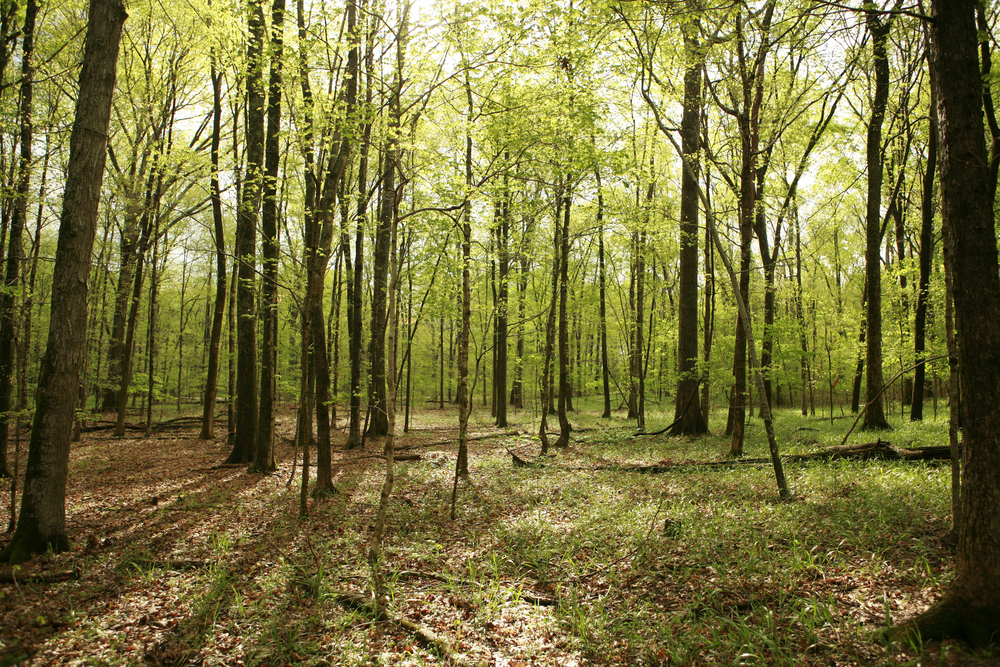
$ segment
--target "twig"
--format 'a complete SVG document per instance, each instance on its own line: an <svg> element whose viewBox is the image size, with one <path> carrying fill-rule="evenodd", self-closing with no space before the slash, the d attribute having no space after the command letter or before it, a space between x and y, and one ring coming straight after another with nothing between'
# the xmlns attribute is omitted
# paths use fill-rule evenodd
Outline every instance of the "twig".
<svg viewBox="0 0 1000 667"><path fill-rule="evenodd" d="M916 364L906 369L901 370L886 383L884 384L882 388L859 412L851 427L845 435L839 446L844 446L848 438L852 433L861 417L865 414L866 410L897 380L904 374L915 369L923 364L947 358L947 355L939 355L937 356L922 360Z"/></svg>

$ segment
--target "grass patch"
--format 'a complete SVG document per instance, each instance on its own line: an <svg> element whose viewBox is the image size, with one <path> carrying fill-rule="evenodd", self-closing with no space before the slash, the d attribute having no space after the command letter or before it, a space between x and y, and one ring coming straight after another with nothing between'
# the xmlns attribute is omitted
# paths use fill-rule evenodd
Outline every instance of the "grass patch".
<svg viewBox="0 0 1000 667"><path fill-rule="evenodd" d="M970 655L954 644L885 647L873 638L876 631L933 603L948 582L953 558L941 539L950 529L949 469L930 463L828 461L786 465L795 500L780 503L770 467L678 468L656 476L610 470L598 466L723 459L730 443L722 434L700 438L640 437L619 414L612 421L576 413L573 445L533 468L513 468L507 447L533 459L538 445L531 436L519 435L471 442L471 479L459 485L457 521L449 520L454 453L454 411L426 410L414 416L414 431L398 439L399 445L432 443L445 457L401 463L387 517L384 566L395 613L433 630L473 664L722 665L900 665L961 659L960 664L990 664L990 655ZM346 452L336 455L338 496L311 503L309 518L298 519L298 486L285 487L292 451L278 450L279 474L267 476L176 468L164 478L152 448L134 448L148 458L127 472L115 465L70 491L77 550L49 560L80 564L82 580L0 596L0 641L24 651L36 661L71 662L86 657L102 664L302 664L307 665L440 664L441 659L406 631L340 605L342 593L370 594L370 574L366 553L383 473L381 461ZM840 442L850 420L819 420L780 410L775 423L783 453L804 453ZM946 442L946 421L899 424L882 438L913 447ZM102 470L90 456L106 456L105 448L84 442L73 470ZM748 457L766 457L763 427L753 420L745 447ZM96 489L112 488L124 509L111 513L94 501ZM204 460L220 456L192 435L184 444ZM193 559L207 565L180 571L147 563ZM534 432L530 412L512 413L513 431ZM490 434L489 417L480 410L473 415L472 432ZM39 617L76 619L70 624L31 625ZM673 410L665 411L653 418L669 423ZM852 443L872 439L872 434L855 434Z"/></svg>

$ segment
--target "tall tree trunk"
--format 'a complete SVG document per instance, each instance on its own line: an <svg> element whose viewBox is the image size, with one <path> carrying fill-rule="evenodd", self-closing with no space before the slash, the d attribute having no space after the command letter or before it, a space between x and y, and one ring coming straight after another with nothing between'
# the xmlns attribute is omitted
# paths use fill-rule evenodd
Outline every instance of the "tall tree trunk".
<svg viewBox="0 0 1000 667"><path fill-rule="evenodd" d="M599 307L600 349L602 373L603 398L604 404L602 418L608 419L612 415L610 395L610 380L607 338L606 281L605 253L603 220L604 210L604 202L599 167L595 172L597 186L598 206L597 210L599 277Z"/></svg>
<svg viewBox="0 0 1000 667"><path fill-rule="evenodd" d="M159 211L155 211L154 216L153 250L150 266L150 281L147 314L147 337L146 342L147 370L147 385L145 437L149 438L152 433L152 413L155 395L155 363L156 357L157 305L158 285L160 275L159 258L159 232L160 220Z"/></svg>
<svg viewBox="0 0 1000 667"><path fill-rule="evenodd" d="M694 435L707 433L707 424L702 413L698 393L698 181L700 166L698 157L700 132L702 63L698 53L698 46L693 37L685 33L686 54L689 60L684 76L684 97L681 127L682 149L690 169L683 170L681 189L677 358L677 382L675 394L675 423L670 435Z"/></svg>
<svg viewBox="0 0 1000 667"><path fill-rule="evenodd" d="M278 272L279 250L277 239L277 223L278 203L277 180L280 161L280 138L282 78L283 25L285 10L285 0L273 0L271 15L271 56L268 88L267 125L264 149L264 171L262 185L261 233L262 237L262 274L260 304L261 336L259 409L256 439L252 469L257 472L269 472L277 469L274 457L274 409L276 381L278 310Z"/></svg>
<svg viewBox="0 0 1000 667"><path fill-rule="evenodd" d="M559 391L558 414L560 429L560 434L554 446L561 448L567 447L572 429L567 416L567 412L571 391L569 376L569 323L567 317L569 247L569 231L572 195L568 177L567 176L564 197L562 230L561 237L559 293Z"/></svg>
<svg viewBox="0 0 1000 667"><path fill-rule="evenodd" d="M388 319L392 314L387 311L387 289L391 236L395 217L396 191L397 152L394 138L386 141L382 161L383 165L377 227L375 240L373 264L372 321L372 331L369 349L371 383L369 387L369 406L371 417L368 428L368 436L387 436L388 426L386 404L386 348L385 338ZM391 122L390 133L398 129L398 117ZM390 105L399 103L394 91Z"/></svg>
<svg viewBox="0 0 1000 667"><path fill-rule="evenodd" d="M456 465L456 490L458 477L468 477L468 455L467 432L471 403L468 378L469 370L469 343L471 320L471 297L470 274L471 252L471 217L472 213L471 194L473 182L473 143L471 128L474 121L474 103L470 78L467 69L464 81L467 100L467 119L468 126L465 139L465 185L461 229L462 276L461 295L461 332L459 341L458 362L459 381L457 394L459 413L459 444ZM455 515L454 490L453 492L452 519Z"/></svg>
<svg viewBox="0 0 1000 667"><path fill-rule="evenodd" d="M111 105L122 26L126 17L124 6L119 0L91 0L75 118L70 141L70 154L53 278L51 322L46 350L41 369L20 513L15 534L0 556L0 562L18 563L46 550L63 551L69 547L65 522L65 495L68 469L70 430L77 401L77 392L86 334L88 279L107 149Z"/></svg>
<svg viewBox="0 0 1000 667"><path fill-rule="evenodd" d="M263 77L264 12L262 0L249 0L247 61L246 164L242 196L238 206L235 251L239 262L236 300L237 330L237 401L235 443L226 463L251 463L256 452L258 403L257 386L257 351L255 305L256 243L263 169L265 96Z"/></svg>
<svg viewBox="0 0 1000 667"><path fill-rule="evenodd" d="M927 161L923 181L923 192L921 202L921 222L919 264L920 269L915 320L914 354L917 364L914 374L914 385L910 416L911 421L922 421L926 371L924 362L927 312L933 249L932 235L933 231L934 203L933 195L937 156L937 103L932 91L930 106L930 122L927 153Z"/></svg>
<svg viewBox="0 0 1000 667"><path fill-rule="evenodd" d="M227 385L228 389L227 406L227 446L231 449L235 447L236 433L236 297L238 275L238 259L234 258L234 262L230 272L227 345L228 356L227 373Z"/></svg>
<svg viewBox="0 0 1000 667"><path fill-rule="evenodd" d="M867 27L872 39L875 80L873 102L867 135L867 153L868 181L866 215L866 282L867 286L866 333L867 352L866 357L866 402L867 406L862 428L866 430L881 430L891 428L885 416L883 401L881 291L881 204L883 173L882 128L887 103L889 83L889 66L887 54L889 23L874 9L868 9L865 14Z"/></svg>
<svg viewBox="0 0 1000 667"><path fill-rule="evenodd" d="M509 277L510 196L509 191L505 191L501 209L500 220L496 230L498 269L498 299L495 331L497 340L496 352L497 360L494 373L496 421L496 427L507 428L507 382L508 352L507 347L508 333Z"/></svg>
<svg viewBox="0 0 1000 667"><path fill-rule="evenodd" d="M730 456L741 456L743 452L744 429L746 418L747 378L747 339L745 333L748 324L742 321L744 314L741 310L737 315L733 368L734 384L732 390L729 412L729 425L727 429L731 436ZM749 304L749 291L751 258L752 222L754 203L752 169L745 164L741 180L740 231L740 245L739 296L745 304ZM749 149L747 147L744 160L749 160ZM750 316L747 308L746 317Z"/></svg>
<svg viewBox="0 0 1000 667"><path fill-rule="evenodd" d="M558 306L558 288L560 271L561 251L561 209L562 197L560 193L557 197L557 204L553 222L554 239L553 244L553 263L551 275L551 298L545 331L545 346L543 352L543 369L540 387L541 401L541 419L538 433L541 445L541 455L548 454L549 443L547 433L547 421L552 402L551 382L552 378L552 356L555 344L556 315Z"/></svg>
<svg viewBox="0 0 1000 667"><path fill-rule="evenodd" d="M530 233L533 226L533 217L527 222L518 252L518 319L516 347L516 358L515 375L512 383L510 401L516 409L522 409L524 405L524 325L525 319L528 276L530 265L526 249Z"/></svg>
<svg viewBox="0 0 1000 667"><path fill-rule="evenodd" d="M216 69L214 53L211 58L211 75L213 91L213 124L211 144L211 165L210 190L212 202L213 223L216 254L216 289L208 356L208 367L205 388L201 431L199 438L205 440L214 439L214 417L217 394L220 354L220 345L225 312L227 282L225 237L219 176L219 154L221 139L221 74Z"/></svg>
<svg viewBox="0 0 1000 667"><path fill-rule="evenodd" d="M1000 493L1000 419L995 407L1000 401L1000 273L997 258L995 225L982 118L981 82L976 51L977 40L973 0L936 0L932 3L931 46L932 85L936 86L941 148L940 173L944 246L951 260L962 386L963 456L962 498L955 574L942 600L911 622L924 639L957 636L977 645L988 645L1000 629L1000 544L995 537L1000 533L1000 514L995 505Z"/></svg>
<svg viewBox="0 0 1000 667"><path fill-rule="evenodd" d="M21 272L21 257L23 250L22 236L27 213L27 198L29 193L32 152L31 147L33 136L33 68L34 30L38 7L35 0L28 0L25 9L22 55L22 79L19 104L20 125L19 132L20 152L16 185L8 239L8 247L4 287L0 295L0 478L9 476L7 461L8 425L13 392L13 375L15 356L16 331L18 327L16 307L17 287Z"/></svg>
<svg viewBox="0 0 1000 667"><path fill-rule="evenodd" d="M713 246L708 229L706 227L705 242L705 260L704 265L705 285L703 329L704 342L702 354L706 370L704 376L702 384L701 409L707 432L711 406L711 373L709 372L714 331L715 309L715 279Z"/></svg>

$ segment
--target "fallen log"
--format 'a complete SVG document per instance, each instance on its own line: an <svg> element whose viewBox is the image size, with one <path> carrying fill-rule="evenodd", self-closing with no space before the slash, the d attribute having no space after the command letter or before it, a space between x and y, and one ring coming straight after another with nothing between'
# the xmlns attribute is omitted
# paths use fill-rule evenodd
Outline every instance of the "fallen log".
<svg viewBox="0 0 1000 667"><path fill-rule="evenodd" d="M808 454L785 456L785 460L794 462L800 461L842 459L857 460L903 460L908 461L941 460L950 459L950 446L936 446L911 449L893 445L889 442L880 439L874 442L834 446L826 448L820 451Z"/></svg>
<svg viewBox="0 0 1000 667"><path fill-rule="evenodd" d="M890 460L910 462L936 460L950 460L951 455L949 446L936 446L916 448L906 448L897 446L881 439L874 442L829 447L819 451L806 454L788 455L781 457L784 462L828 461L837 459L852 460ZM724 468L754 465L771 465L770 458L740 458L720 461L665 461L650 465L608 465L587 467L581 466L573 467L553 466L569 470L632 472L646 474L659 474L687 468ZM514 467L543 467L539 463L525 461L507 450L512 455Z"/></svg>
<svg viewBox="0 0 1000 667"><path fill-rule="evenodd" d="M208 563L202 560L176 559L143 559L132 559L127 563L139 568L152 569L180 570L204 568Z"/></svg>
<svg viewBox="0 0 1000 667"><path fill-rule="evenodd" d="M346 608L366 614L380 620L385 620L409 631L419 640L430 648L436 649L439 654L446 659L462 664L464 656L456 654L449 642L427 627L414 623L384 607L380 608L373 599L354 592L341 592L335 596L337 602Z"/></svg>
<svg viewBox="0 0 1000 667"><path fill-rule="evenodd" d="M26 573L21 573L11 569L0 570L0 584L50 583L55 583L79 578L79 574L74 570L67 570L46 572Z"/></svg>
<svg viewBox="0 0 1000 667"><path fill-rule="evenodd" d="M395 451L425 448L455 444L458 442L457 438L438 440L433 442L395 447ZM466 442L470 442L486 440L496 438L518 436L524 433L515 430L469 437L467 437Z"/></svg>

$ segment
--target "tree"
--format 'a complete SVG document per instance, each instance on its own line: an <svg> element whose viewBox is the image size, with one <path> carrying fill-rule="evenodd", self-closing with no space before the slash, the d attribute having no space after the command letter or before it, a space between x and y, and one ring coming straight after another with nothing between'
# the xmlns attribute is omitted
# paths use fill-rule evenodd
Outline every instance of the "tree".
<svg viewBox="0 0 1000 667"><path fill-rule="evenodd" d="M278 194L277 182L280 156L280 136L281 110L284 0L274 0L272 7L271 36L271 56L268 87L267 124L264 146L264 172L262 184L262 210L261 219L262 249L262 275L260 316L261 324L261 352L260 399L255 451L253 458L253 469L258 472L270 472L276 468L274 457L274 404L276 400L277 344L278 314L277 310L279 249L277 241Z"/></svg>
<svg viewBox="0 0 1000 667"><path fill-rule="evenodd" d="M20 150L17 181L9 232L6 271L0 297L0 478L8 476L7 459L8 427L13 390L14 351L17 325L16 310L17 287L20 276L23 249L22 236L27 216L27 200L29 193L32 151L33 125L32 105L33 99L33 59L35 20L39 8L34 0L27 0L23 32L22 80L19 104L21 121L19 134Z"/></svg>
<svg viewBox="0 0 1000 667"><path fill-rule="evenodd" d="M675 395L675 425L671 431L672 435L696 435L708 432L706 420L702 414L698 393L698 213L699 208L697 179L700 171L698 156L701 131L703 59L696 37L697 21L693 21L684 31L685 52L688 59L684 74L684 93L681 126L682 148L691 169L682 171L681 198L677 365L677 383ZM689 6L695 4L689 0Z"/></svg>
<svg viewBox="0 0 1000 667"><path fill-rule="evenodd" d="M881 243L882 239L881 210L883 171L882 129L889 91L889 67L887 46L890 24L873 5L865 10L866 24L872 40L875 80L871 114L868 125L866 149L868 170L867 202L865 219L866 237L866 311L865 315L867 352L866 409L863 426L867 430L877 430L890 428L883 409L882 344Z"/></svg>
<svg viewBox="0 0 1000 667"><path fill-rule="evenodd" d="M213 228L216 253L216 290L211 330L209 342L207 375L205 384L201 439L214 439L214 418L219 369L220 346L226 300L226 257L221 194L219 179L219 155L221 140L221 73L216 70L214 52L211 57L211 66L210 77L212 81L213 99L213 122L210 155L211 164L210 189L212 205Z"/></svg>
<svg viewBox="0 0 1000 667"><path fill-rule="evenodd" d="M69 458L70 430L77 402L77 391L85 344L90 265L107 150L107 140L121 32L127 15L122 0L91 0L74 123L70 143L70 154L53 278L52 315L47 344L41 370L20 514L14 535L0 556L0 562L17 563L45 550L64 551L69 545L65 522L65 496Z"/></svg>
<svg viewBox="0 0 1000 667"><path fill-rule="evenodd" d="M255 306L256 236L258 226L264 152L264 127L265 101L263 77L263 49L264 17L262 0L250 0L248 6L247 81L246 85L247 105L246 137L247 155L242 194L238 207L235 251L238 262L236 302L235 306L237 325L236 396L237 400L235 442L226 463L250 463L256 454L258 401L257 382L257 351Z"/></svg>
<svg viewBox="0 0 1000 667"><path fill-rule="evenodd" d="M995 504L1000 496L1000 414L995 410L1000 398L1000 270L997 255L994 215L986 148L973 0L934 0L930 27L932 84L936 92L941 152L939 161L944 245L952 268L962 384L963 456L962 502L955 575L942 600L895 631L897 635L918 630L922 638L960 637L976 645L987 645L1000 631L1000 545L995 538L1000 532L1000 512Z"/></svg>

